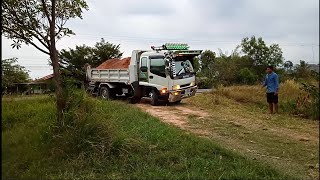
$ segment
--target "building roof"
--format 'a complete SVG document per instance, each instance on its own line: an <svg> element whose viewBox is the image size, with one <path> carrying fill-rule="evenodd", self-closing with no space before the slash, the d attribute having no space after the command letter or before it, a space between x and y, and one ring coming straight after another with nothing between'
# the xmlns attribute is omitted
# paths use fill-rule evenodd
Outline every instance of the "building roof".
<svg viewBox="0 0 320 180"><path fill-rule="evenodd" d="M28 85L41 84L46 84L46 82L28 82L26 83L13 83L13 85Z"/></svg>
<svg viewBox="0 0 320 180"><path fill-rule="evenodd" d="M45 81L49 79L52 79L54 76L54 74L50 74L48 75L43 77L39 79L34 80L33 82Z"/></svg>
<svg viewBox="0 0 320 180"><path fill-rule="evenodd" d="M316 72L319 72L319 64L308 64L308 65L311 71L312 70Z"/></svg>

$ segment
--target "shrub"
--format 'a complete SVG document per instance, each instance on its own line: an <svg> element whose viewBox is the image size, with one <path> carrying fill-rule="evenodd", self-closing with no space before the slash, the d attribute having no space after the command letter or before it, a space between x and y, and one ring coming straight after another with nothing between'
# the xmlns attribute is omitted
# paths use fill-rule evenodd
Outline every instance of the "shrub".
<svg viewBox="0 0 320 180"><path fill-rule="evenodd" d="M196 81L198 88L203 89L208 89L212 88L213 84L214 84L213 80L210 79L206 77L198 77L197 76Z"/></svg>
<svg viewBox="0 0 320 180"><path fill-rule="evenodd" d="M251 85L255 83L257 79L257 76L251 72L248 68L244 68L240 70L239 78L239 82L246 84L250 84Z"/></svg>
<svg viewBox="0 0 320 180"><path fill-rule="evenodd" d="M108 124L104 121L100 121L101 118L103 118L99 112L99 106L97 101L86 96L86 93L82 90L77 90L73 89L68 91L68 96L66 100L66 106L63 118L63 124L54 124L52 128L53 152L57 155L78 156L82 155L89 156L95 156L97 155L102 158L106 156L110 152L113 140L114 134L114 130L112 125Z"/></svg>
<svg viewBox="0 0 320 180"><path fill-rule="evenodd" d="M228 98L233 99L238 102L245 103L251 103L260 104L264 104L265 100L264 96L265 94L263 89L259 86L253 86L244 85L240 86L233 86L225 87L217 89L217 93L221 94L227 97Z"/></svg>
<svg viewBox="0 0 320 180"><path fill-rule="evenodd" d="M302 85L301 89L306 92L306 95L302 96L299 97L297 101L297 108L298 108L302 111L303 111L306 116L311 118L314 119L319 119L319 87L317 87L313 85L305 83L302 83Z"/></svg>

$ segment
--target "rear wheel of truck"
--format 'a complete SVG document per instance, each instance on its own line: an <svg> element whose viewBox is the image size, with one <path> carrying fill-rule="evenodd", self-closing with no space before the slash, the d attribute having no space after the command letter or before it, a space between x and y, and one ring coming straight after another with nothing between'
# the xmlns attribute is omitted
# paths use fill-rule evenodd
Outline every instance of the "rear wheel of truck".
<svg viewBox="0 0 320 180"><path fill-rule="evenodd" d="M150 93L149 94L149 95L151 99L151 103L150 104L154 106L158 105L159 100L158 95L158 91L154 89L152 89Z"/></svg>
<svg viewBox="0 0 320 180"><path fill-rule="evenodd" d="M110 89L107 87L101 87L100 90L100 94L101 98L108 100L114 99L113 98L113 96Z"/></svg>

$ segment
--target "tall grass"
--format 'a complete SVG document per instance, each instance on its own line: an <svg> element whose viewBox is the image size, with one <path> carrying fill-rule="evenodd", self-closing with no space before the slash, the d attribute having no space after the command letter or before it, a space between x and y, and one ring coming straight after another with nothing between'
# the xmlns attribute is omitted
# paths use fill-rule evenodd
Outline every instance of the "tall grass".
<svg viewBox="0 0 320 180"><path fill-rule="evenodd" d="M302 116L308 118L319 119L318 104L317 105L318 100L316 95L319 94L319 90L313 86L312 90L306 88L300 83L296 82L293 80L288 80L280 84L279 99L279 108L281 112L286 113ZM253 86L243 85L241 86L237 86L221 87L211 93L213 94L213 99L217 99L216 95L221 95L230 99L232 99L240 103L251 103L256 105L260 107L266 107L266 93L265 89L260 86Z"/></svg>
<svg viewBox="0 0 320 180"><path fill-rule="evenodd" d="M115 102L105 101L89 98L80 92L76 92L73 96L75 101L70 104L69 109L65 113L64 125L58 127L55 120L54 98L46 97L39 99L30 99L7 101L3 101L2 113L2 135L3 139L2 150L2 173L3 179L220 179L292 179L266 165L254 162L222 148L213 142L207 139L200 138L168 125L132 106L121 102Z"/></svg>

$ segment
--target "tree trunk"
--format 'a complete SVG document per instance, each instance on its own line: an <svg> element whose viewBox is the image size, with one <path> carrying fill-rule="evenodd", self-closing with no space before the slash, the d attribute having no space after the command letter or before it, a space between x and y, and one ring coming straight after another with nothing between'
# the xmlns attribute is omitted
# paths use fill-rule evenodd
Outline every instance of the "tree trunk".
<svg viewBox="0 0 320 180"><path fill-rule="evenodd" d="M55 13L56 0L52 0L52 10L50 26L50 56L52 63L54 74L54 81L56 86L55 90L56 96L57 119L59 125L63 125L63 111L65 107L65 101L63 97L63 91L61 82L60 67L59 63L58 52L56 48L55 37L55 21L56 11Z"/></svg>
<svg viewBox="0 0 320 180"><path fill-rule="evenodd" d="M57 120L60 125L64 124L63 123L63 111L65 107L65 101L63 97L63 90L61 82L61 77L60 73L59 60L56 52L55 54L54 52L51 58L53 67L54 75L54 81L56 86L55 90L56 96L56 100L57 116Z"/></svg>

